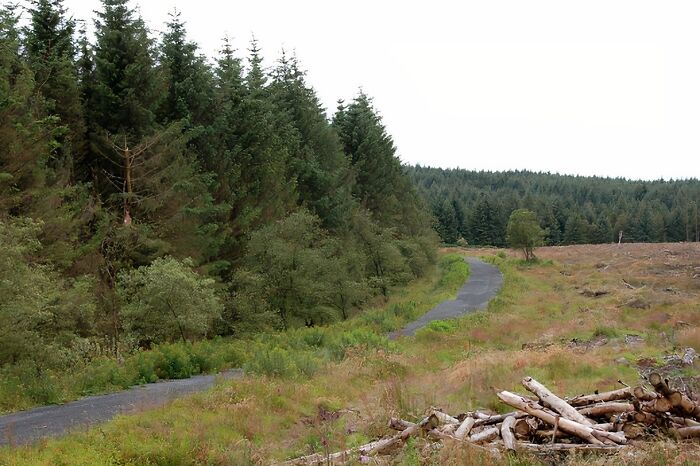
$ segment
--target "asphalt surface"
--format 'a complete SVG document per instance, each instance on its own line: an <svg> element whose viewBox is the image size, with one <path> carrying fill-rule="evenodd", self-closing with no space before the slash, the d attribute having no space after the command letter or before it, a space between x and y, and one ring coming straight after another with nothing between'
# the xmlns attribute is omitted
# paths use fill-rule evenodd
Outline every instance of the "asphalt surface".
<svg viewBox="0 0 700 466"><path fill-rule="evenodd" d="M485 308L490 300L498 293L503 283L503 277L496 267L474 258L464 258L470 264L470 275L468 280L459 291L456 299L443 302L417 320L408 324L404 328L389 335L390 340L403 336L413 336L417 330L436 320L442 320L456 318L477 310Z"/></svg>
<svg viewBox="0 0 700 466"><path fill-rule="evenodd" d="M61 405L46 406L2 416L0 416L0 446L29 444L42 438L62 435L72 430L85 428L89 426L107 421L119 414L126 414L161 406L174 399L191 393L203 391L213 386L218 379L228 379L238 377L242 374L242 370L235 369L218 375L203 375L181 380L165 381L139 386L116 393L88 397Z"/></svg>
<svg viewBox="0 0 700 466"><path fill-rule="evenodd" d="M203 375L181 380L165 381L136 387L117 393L88 397L61 405L46 406L2 416L0 416L0 446L29 444L43 438L59 436L73 430L83 429L109 420L119 414L127 414L161 406L176 398L211 388L219 378L229 379L242 376L242 370L236 369L217 375ZM503 278L498 269L475 258L464 258L470 265L470 278L458 292L457 299L441 303L416 321L412 322L399 331L390 334L391 340L400 336L411 336L419 329L436 320L455 318L485 307L500 289L503 283Z"/></svg>

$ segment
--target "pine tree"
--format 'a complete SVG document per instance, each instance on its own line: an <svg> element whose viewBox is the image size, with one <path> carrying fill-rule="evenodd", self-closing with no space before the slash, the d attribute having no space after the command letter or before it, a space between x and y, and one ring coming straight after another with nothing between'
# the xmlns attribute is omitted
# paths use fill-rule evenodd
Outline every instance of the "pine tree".
<svg viewBox="0 0 700 466"><path fill-rule="evenodd" d="M356 175L356 183L353 191L355 195L368 210L374 214L381 223L388 226L398 223L401 210L398 194L401 187L402 170L399 160L395 155L396 149L392 140L374 109L370 98L361 92L347 108L341 107L335 117L334 122L346 155L349 159ZM404 195L410 195L410 189Z"/></svg>
<svg viewBox="0 0 700 466"><path fill-rule="evenodd" d="M45 99L47 112L58 116L65 130L56 134L56 145L52 152L52 159L50 165L56 169L59 178L63 177L63 183L75 177L73 158L83 150L85 130L75 60L75 46L73 40L75 29L75 23L72 18L68 18L62 0L32 0L29 10L31 22L25 29L25 50L30 68L34 71L37 90Z"/></svg>
<svg viewBox="0 0 700 466"><path fill-rule="evenodd" d="M167 29L163 36L160 48L160 65L167 94L158 110L158 120L163 124L187 119L188 126L195 128L209 125L213 115L213 79L205 58L198 54L197 44L187 40L185 24L180 18L180 13L176 11L170 14L170 20L167 24Z"/></svg>
<svg viewBox="0 0 700 466"><path fill-rule="evenodd" d="M226 268L241 258L247 236L254 230L284 216L295 202L294 184L286 182L288 153L283 136L276 131L274 116L275 109L269 99L267 89L263 87L254 87L244 79L242 67L229 42L225 40L215 71L215 118L212 124L212 156L204 162L206 169L216 174L217 187L215 195L217 202L228 204L229 210L225 224L227 238L222 250L222 266ZM261 72L257 46L253 42L251 62L255 73ZM264 86L265 79L262 75L255 78L256 86Z"/></svg>
<svg viewBox="0 0 700 466"><path fill-rule="evenodd" d="M0 7L0 97L0 166L0 213L6 213L10 211L16 215L25 214L30 207L27 203L32 198L27 194L34 194L46 185L47 172L45 168L48 164L50 155L56 146L54 137L58 128L57 118L48 116L44 99L35 93L36 86L33 73L20 58L20 38L17 13L10 7Z"/></svg>
<svg viewBox="0 0 700 466"><path fill-rule="evenodd" d="M296 57L287 57L284 52L273 74L270 92L272 101L279 112L278 126L281 133L286 135L285 140L289 154L289 177L295 180L300 203L320 217L324 227L332 230L347 229L350 219L349 214L354 204L351 191L351 178L348 161L344 155L335 132L329 123L314 90L307 85L303 72L300 68Z"/></svg>
<svg viewBox="0 0 700 466"><path fill-rule="evenodd" d="M103 10L98 13L95 21L97 42L94 54L95 65L90 114L89 116L94 124L88 162L97 176L100 191L106 195L120 192L123 181L122 167L115 162L114 139L119 140L122 147L135 146L155 130L155 111L159 98L159 87L148 32L142 20L128 4L128 0L102 0Z"/></svg>

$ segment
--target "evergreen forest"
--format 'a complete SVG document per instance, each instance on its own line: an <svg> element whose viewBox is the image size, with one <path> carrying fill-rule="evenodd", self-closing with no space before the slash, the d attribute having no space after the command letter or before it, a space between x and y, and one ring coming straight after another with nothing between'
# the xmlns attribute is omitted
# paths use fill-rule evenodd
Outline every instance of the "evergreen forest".
<svg viewBox="0 0 700 466"><path fill-rule="evenodd" d="M0 8L0 368L21 367L35 375L50 370L68 370L99 356L120 359L136 351L171 342L188 343L217 336L237 337L262 331L318 325L346 318L367 300L382 299L394 288L422 275L435 262L438 239L431 228L430 215L395 154L396 148L369 96L359 93L328 117L296 56L282 52L271 66L264 66L262 51L254 39L240 52L224 37L217 57L207 58L188 36L185 20L173 12L161 35L150 32L135 7L126 0L104 0L94 19L94 38L81 31L61 0L32 0L26 9L7 5Z"/></svg>
<svg viewBox="0 0 700 466"><path fill-rule="evenodd" d="M444 243L507 247L506 228L511 213L519 208L535 212L541 228L545 230L545 245L596 244L618 242L622 231L622 242L663 242L700 241L699 219L700 181L694 179L670 181L634 181L617 178L571 176L523 171L495 172L474 171L413 166L407 168L408 174L432 211L434 218L434 227Z"/></svg>

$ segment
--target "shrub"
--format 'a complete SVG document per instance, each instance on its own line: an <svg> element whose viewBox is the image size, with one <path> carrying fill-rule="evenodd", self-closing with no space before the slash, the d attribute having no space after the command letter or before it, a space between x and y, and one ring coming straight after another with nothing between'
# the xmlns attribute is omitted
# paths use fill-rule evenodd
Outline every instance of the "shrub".
<svg viewBox="0 0 700 466"><path fill-rule="evenodd" d="M179 261L171 257L155 260L152 264L120 275L118 293L124 303L123 312L125 322L130 331L144 342L153 343L167 342L181 339L183 342L206 335L215 319L221 315L223 306L216 294L214 287L214 280L201 277L192 270L193 262L188 259Z"/></svg>
<svg viewBox="0 0 700 466"><path fill-rule="evenodd" d="M449 333L455 331L457 328L457 323L453 320L437 320L429 323L427 328L435 332Z"/></svg>
<svg viewBox="0 0 700 466"><path fill-rule="evenodd" d="M253 353L253 356L246 366L246 370L256 374L281 377L293 377L295 370L295 364L291 359L287 351L279 347L271 348L263 348Z"/></svg>
<svg viewBox="0 0 700 466"><path fill-rule="evenodd" d="M155 372L160 379L181 379L191 377L192 375L200 373L200 368L195 365L187 349L182 345L170 344L172 345L162 345L153 350L157 356L155 363Z"/></svg>

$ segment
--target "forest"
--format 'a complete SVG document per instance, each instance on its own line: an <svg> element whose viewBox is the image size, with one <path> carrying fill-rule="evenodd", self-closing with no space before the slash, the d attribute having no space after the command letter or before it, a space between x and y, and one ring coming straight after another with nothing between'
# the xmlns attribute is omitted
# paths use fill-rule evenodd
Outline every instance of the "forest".
<svg viewBox="0 0 700 466"><path fill-rule="evenodd" d="M663 242L700 241L699 221L700 181L695 179L671 181L634 181L618 178L571 176L524 171L492 172L412 166L407 168L408 174L432 210L435 229L445 244L507 246L506 232L509 216L518 208L535 212L545 235L546 245L597 244L619 242L621 233L623 242Z"/></svg>
<svg viewBox="0 0 700 466"><path fill-rule="evenodd" d="M48 370L70 370L99 356L120 360L132 353L170 342L188 343L217 336L236 337L262 331L317 325L344 319L365 302L387 296L393 288L421 276L436 260L437 235L431 229L430 213L402 168L394 144L370 98L361 92L328 117L296 56L283 52L270 67L264 66L262 51L254 38L241 55L225 37L218 55L210 60L188 36L184 19L174 12L161 35L151 34L135 7L126 0L104 0L94 19L95 37L81 31L61 0L32 0L27 8L0 6L0 366L7 381L17 367L36 375Z"/></svg>

